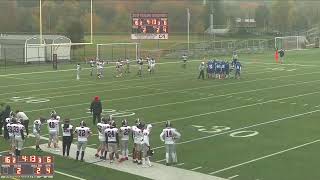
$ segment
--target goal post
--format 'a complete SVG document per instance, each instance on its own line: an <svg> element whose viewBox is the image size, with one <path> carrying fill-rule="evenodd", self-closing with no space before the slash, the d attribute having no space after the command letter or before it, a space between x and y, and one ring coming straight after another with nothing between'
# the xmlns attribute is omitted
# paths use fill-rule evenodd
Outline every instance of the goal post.
<svg viewBox="0 0 320 180"><path fill-rule="evenodd" d="M140 43L107 43L105 44L97 44L96 47L96 59L102 59L112 61L116 61L119 59L127 59L125 58L137 60L140 54L139 55L140 49Z"/></svg>
<svg viewBox="0 0 320 180"><path fill-rule="evenodd" d="M307 40L305 36L285 36L283 37L275 37L275 48L281 49L282 48L288 50L298 50L305 49L306 47Z"/></svg>

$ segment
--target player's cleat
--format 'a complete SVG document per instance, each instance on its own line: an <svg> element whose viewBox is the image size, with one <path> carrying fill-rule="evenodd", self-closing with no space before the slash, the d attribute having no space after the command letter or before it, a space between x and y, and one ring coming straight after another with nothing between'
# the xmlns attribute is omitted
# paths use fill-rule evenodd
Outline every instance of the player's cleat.
<svg viewBox="0 0 320 180"><path fill-rule="evenodd" d="M125 157L125 160L128 160L128 157Z"/></svg>
<svg viewBox="0 0 320 180"><path fill-rule="evenodd" d="M126 158L120 158L118 162L120 163L126 160L124 159Z"/></svg>
<svg viewBox="0 0 320 180"><path fill-rule="evenodd" d="M101 161L102 160L106 160L106 157L102 156L100 156Z"/></svg>
<svg viewBox="0 0 320 180"><path fill-rule="evenodd" d="M142 162L141 161L136 164L141 165L142 165Z"/></svg>
<svg viewBox="0 0 320 180"><path fill-rule="evenodd" d="M110 164L114 163L113 162L113 160L110 160Z"/></svg>
<svg viewBox="0 0 320 180"><path fill-rule="evenodd" d="M138 161L137 160L133 160L133 163L138 163Z"/></svg>
<svg viewBox="0 0 320 180"><path fill-rule="evenodd" d="M95 156L96 158L101 157L97 154L95 154Z"/></svg>

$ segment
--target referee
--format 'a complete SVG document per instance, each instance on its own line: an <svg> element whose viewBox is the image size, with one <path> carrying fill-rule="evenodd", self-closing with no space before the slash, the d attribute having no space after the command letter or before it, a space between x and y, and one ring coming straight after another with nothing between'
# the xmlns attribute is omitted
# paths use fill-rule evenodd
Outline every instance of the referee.
<svg viewBox="0 0 320 180"><path fill-rule="evenodd" d="M199 67L199 74L198 79L202 78L204 81L204 72L206 68L205 64L206 63L202 62Z"/></svg>
<svg viewBox="0 0 320 180"><path fill-rule="evenodd" d="M63 156L67 155L68 158L69 156L70 148L73 138L73 127L70 123L70 120L69 119L65 119L64 122L65 123L61 125L63 133Z"/></svg>

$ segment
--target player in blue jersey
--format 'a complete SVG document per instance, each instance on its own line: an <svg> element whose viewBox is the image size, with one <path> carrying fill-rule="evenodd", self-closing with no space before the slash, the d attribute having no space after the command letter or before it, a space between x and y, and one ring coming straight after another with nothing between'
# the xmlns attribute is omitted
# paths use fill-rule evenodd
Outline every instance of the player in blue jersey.
<svg viewBox="0 0 320 180"><path fill-rule="evenodd" d="M240 74L242 67L241 63L238 61L237 62L235 65L235 71L236 69L235 75L235 79L240 79Z"/></svg>
<svg viewBox="0 0 320 180"><path fill-rule="evenodd" d="M228 61L225 63L225 74L226 78L230 78L229 74L230 70L230 65Z"/></svg>
<svg viewBox="0 0 320 180"><path fill-rule="evenodd" d="M222 61L221 64L221 78L224 79L225 77L225 61Z"/></svg>
<svg viewBox="0 0 320 180"><path fill-rule="evenodd" d="M211 60L209 60L207 64L208 74L208 78L212 78L213 76L213 70L214 72L213 65L213 61Z"/></svg>

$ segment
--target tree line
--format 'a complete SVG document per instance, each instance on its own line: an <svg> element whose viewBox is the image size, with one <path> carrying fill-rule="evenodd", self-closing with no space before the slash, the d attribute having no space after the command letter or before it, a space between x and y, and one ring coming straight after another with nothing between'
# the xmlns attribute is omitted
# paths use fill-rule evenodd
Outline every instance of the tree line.
<svg viewBox="0 0 320 180"><path fill-rule="evenodd" d="M214 13L214 26L225 27L234 23L235 18L254 18L257 23L257 30L266 31L274 30L282 32L303 30L310 28L319 23L320 19L320 2L316 1L278 0L269 1L265 0L258 0L254 1L240 0L236 1L228 0L153 0L121 0L94 0L93 27L95 33L108 33L131 32L131 21L130 16L132 12L167 12L169 15L169 32L186 32L187 22L186 8L190 8L191 16L190 27L192 33L203 33L209 26L209 13ZM83 33L90 32L90 0L42 0L42 25L44 33L62 33L75 38L83 37ZM0 32L22 32L39 33L39 0L0 0Z"/></svg>

